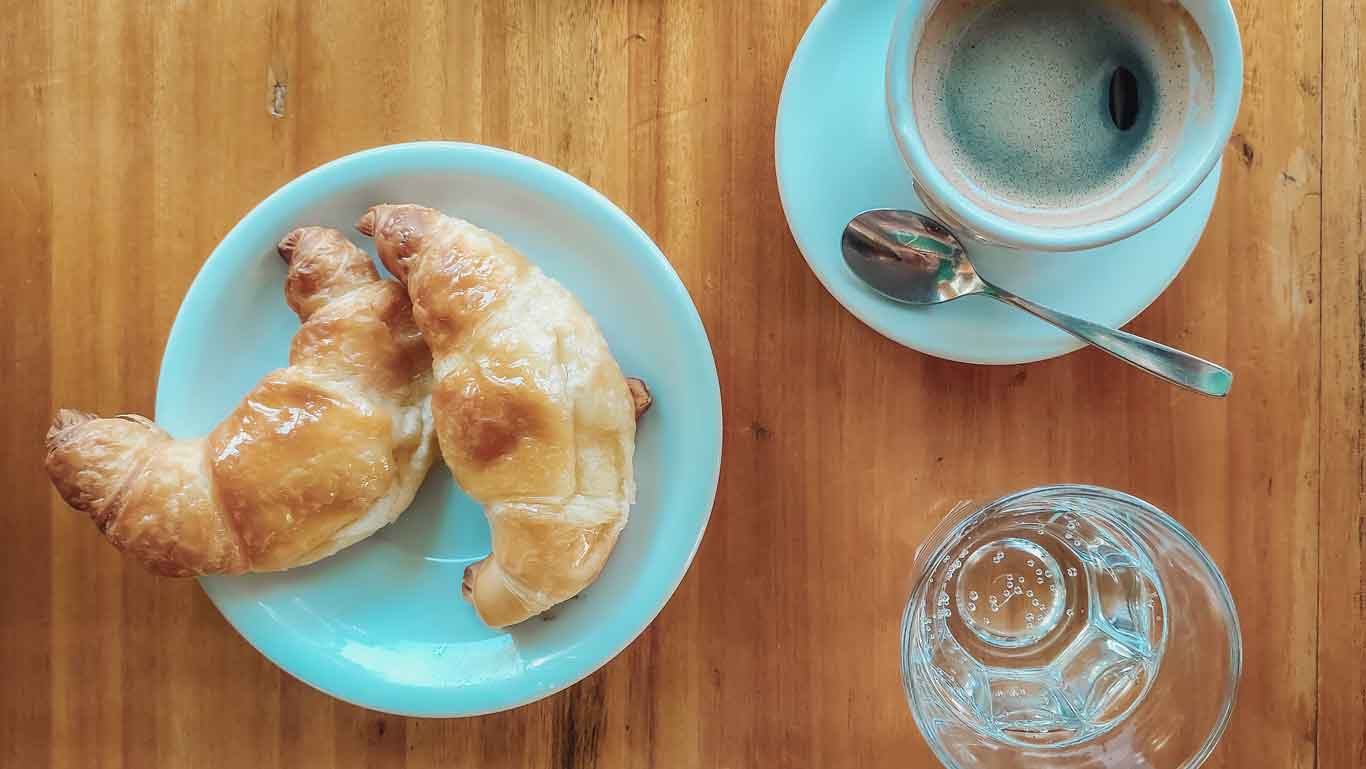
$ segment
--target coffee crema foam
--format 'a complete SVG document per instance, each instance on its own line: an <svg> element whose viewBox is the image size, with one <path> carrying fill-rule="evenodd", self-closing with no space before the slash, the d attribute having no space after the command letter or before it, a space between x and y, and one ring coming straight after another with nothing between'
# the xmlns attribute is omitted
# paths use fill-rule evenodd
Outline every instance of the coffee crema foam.
<svg viewBox="0 0 1366 769"><path fill-rule="evenodd" d="M1174 147L1192 120L1207 119L1213 104L1213 64L1209 46L1186 8L1171 0L942 0L927 20L913 66L912 95L918 129L934 165L975 204L1010 219L1047 215L1049 225L1065 226L1101 220L1124 213L1151 197L1164 184ZM1136 122L1125 131L1117 127L1109 112L1110 79L1121 66L1136 76L1139 105Z"/></svg>

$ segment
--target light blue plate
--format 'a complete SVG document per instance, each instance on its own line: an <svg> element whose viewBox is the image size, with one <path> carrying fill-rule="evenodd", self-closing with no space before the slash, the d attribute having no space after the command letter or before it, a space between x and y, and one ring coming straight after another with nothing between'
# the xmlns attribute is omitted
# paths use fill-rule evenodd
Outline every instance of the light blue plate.
<svg viewBox="0 0 1366 769"><path fill-rule="evenodd" d="M973 296L930 308L914 308L889 301L858 280L842 261L839 239L846 223L863 209L892 207L926 211L912 189L911 178L891 134L885 98L885 67L892 26L900 3L895 0L829 0L816 15L795 52L783 86L776 127L776 163L782 203L795 240L812 271L837 300L864 323L898 343L938 357L972 363L1009 364L1048 359L1080 348L1082 343L1038 319L986 297ZM1196 192L1164 220L1130 238L1093 250L1065 253L1021 252L971 243L967 246L974 263L985 277L1013 292L1080 317L1115 326L1127 323L1156 299L1181 270L1199 240L1214 202L1220 173L1218 165Z"/></svg>
<svg viewBox="0 0 1366 769"><path fill-rule="evenodd" d="M602 328L625 373L647 380L656 402L640 423L635 457L639 496L625 531L599 579L580 596L506 632L487 629L459 594L463 568L489 552L489 535L481 510L455 486L448 471L438 462L411 508L394 524L359 544L315 565L283 573L201 579L205 591L236 629L275 664L324 692L365 707L404 715L459 716L504 710L547 696L587 676L622 650L659 612L686 572L706 525L716 489L721 453L721 405L715 365L703 326L684 286L650 238L617 207L582 182L550 166L510 152L475 145L422 143L377 148L336 160L299 177L256 206L223 240L196 277L174 322L161 369L156 408L158 421L178 437L204 434L231 410L264 372L286 364L289 340L299 325L283 299L284 266L273 247L295 225L324 224L354 234L353 221L371 205L382 202L419 202L451 212L497 232L575 293Z"/></svg>

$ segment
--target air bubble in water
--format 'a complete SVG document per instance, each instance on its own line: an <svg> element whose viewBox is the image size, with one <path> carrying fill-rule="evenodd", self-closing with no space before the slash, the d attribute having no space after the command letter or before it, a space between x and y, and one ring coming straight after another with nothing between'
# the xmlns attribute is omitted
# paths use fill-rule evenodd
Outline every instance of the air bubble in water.
<svg viewBox="0 0 1366 769"><path fill-rule="evenodd" d="M1033 559L1029 559L1028 561L1027 559L1027 566L1033 567L1035 565L1035 561Z"/></svg>
<svg viewBox="0 0 1366 769"><path fill-rule="evenodd" d="M1014 595L1021 595L1023 591L1022 591L1021 587L1016 586L1013 592Z"/></svg>
<svg viewBox="0 0 1366 769"><path fill-rule="evenodd" d="M1076 567L1069 567L1067 570L1067 575L1070 577L1076 577L1078 573Z"/></svg>
<svg viewBox="0 0 1366 769"><path fill-rule="evenodd" d="M976 591L969 591L969 599L973 601L977 600L979 596Z"/></svg>

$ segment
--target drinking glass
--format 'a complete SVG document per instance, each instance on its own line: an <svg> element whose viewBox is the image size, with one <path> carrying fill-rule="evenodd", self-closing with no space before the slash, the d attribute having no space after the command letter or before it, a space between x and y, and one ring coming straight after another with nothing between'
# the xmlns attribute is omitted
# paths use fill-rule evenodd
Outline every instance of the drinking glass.
<svg viewBox="0 0 1366 769"><path fill-rule="evenodd" d="M1202 546L1171 517L1140 499L1110 489L1060 484L1017 492L973 511L964 505L949 516L916 553L914 588L902 621L902 676L915 721L939 760L950 769L1194 768L1206 758L1227 726L1241 669L1241 641L1235 607L1224 580Z"/></svg>

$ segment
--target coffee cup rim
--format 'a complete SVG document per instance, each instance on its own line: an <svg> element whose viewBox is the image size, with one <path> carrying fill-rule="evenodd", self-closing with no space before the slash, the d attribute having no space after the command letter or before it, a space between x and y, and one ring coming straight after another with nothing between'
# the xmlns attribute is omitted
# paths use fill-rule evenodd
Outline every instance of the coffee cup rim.
<svg viewBox="0 0 1366 769"><path fill-rule="evenodd" d="M927 202L950 216L949 225L966 229L971 236L1015 248L1045 251L1075 251L1101 246L1130 236L1160 221L1193 194L1217 164L1233 131L1241 100L1243 73L1242 43L1230 0L1179 0L1190 10L1193 3L1207 3L1211 25L1196 19L1210 47L1214 71L1213 118L1197 163L1191 164L1151 197L1119 215L1086 225L1047 227L1019 222L981 207L958 191L932 161L915 122L912 67L926 20L942 0L904 0L893 25L886 66L886 97L893 136L920 193L934 199Z"/></svg>

